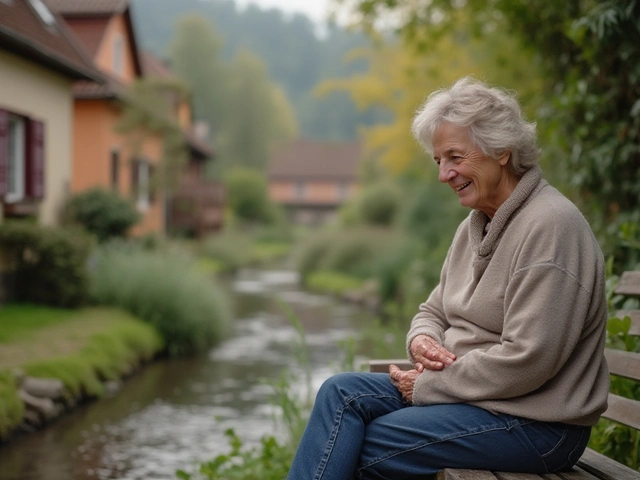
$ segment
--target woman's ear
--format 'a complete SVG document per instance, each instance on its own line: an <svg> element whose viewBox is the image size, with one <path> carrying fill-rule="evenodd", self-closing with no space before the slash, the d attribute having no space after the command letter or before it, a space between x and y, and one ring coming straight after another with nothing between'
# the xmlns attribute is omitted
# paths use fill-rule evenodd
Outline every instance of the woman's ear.
<svg viewBox="0 0 640 480"><path fill-rule="evenodd" d="M506 150L505 152L498 157L498 161L501 166L505 166L508 164L511 154L510 150Z"/></svg>

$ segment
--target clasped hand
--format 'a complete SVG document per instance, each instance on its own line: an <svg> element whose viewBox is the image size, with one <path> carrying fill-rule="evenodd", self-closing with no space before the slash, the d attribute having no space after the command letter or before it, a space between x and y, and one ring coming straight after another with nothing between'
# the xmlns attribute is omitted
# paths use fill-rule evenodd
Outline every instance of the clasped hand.
<svg viewBox="0 0 640 480"><path fill-rule="evenodd" d="M446 366L451 365L456 359L455 355L447 350L431 337L424 335L418 335L412 341L410 345L410 350L411 356L414 361L414 369L407 371L402 371L395 365L391 365L389 369L391 382L399 391L405 401L412 403L413 399L413 391L416 379L425 368L431 370L441 370Z"/></svg>

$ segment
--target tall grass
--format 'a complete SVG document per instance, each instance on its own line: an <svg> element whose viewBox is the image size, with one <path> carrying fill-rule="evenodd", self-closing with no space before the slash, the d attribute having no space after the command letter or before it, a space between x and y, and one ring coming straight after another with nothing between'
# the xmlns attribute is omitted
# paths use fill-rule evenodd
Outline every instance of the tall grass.
<svg viewBox="0 0 640 480"><path fill-rule="evenodd" d="M145 251L120 244L111 244L98 249L92 261L90 292L95 301L101 304L116 306L126 310L157 328L165 340L168 353L174 355L194 353L202 351L221 340L229 330L230 314L226 300L214 280L196 269L188 255L177 251Z"/></svg>

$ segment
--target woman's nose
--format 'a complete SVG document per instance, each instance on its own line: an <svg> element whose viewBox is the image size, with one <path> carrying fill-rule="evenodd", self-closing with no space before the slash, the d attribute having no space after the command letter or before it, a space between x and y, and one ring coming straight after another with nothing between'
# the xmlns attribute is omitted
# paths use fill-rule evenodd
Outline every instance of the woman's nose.
<svg viewBox="0 0 640 480"><path fill-rule="evenodd" d="M443 183L448 183L451 179L455 177L455 170L452 169L448 162L441 161L439 168L439 181Z"/></svg>

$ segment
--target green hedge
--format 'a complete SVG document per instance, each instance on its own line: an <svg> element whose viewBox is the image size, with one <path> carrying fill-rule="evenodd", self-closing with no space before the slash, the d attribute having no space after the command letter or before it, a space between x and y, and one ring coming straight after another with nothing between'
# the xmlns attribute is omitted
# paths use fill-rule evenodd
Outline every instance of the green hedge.
<svg viewBox="0 0 640 480"><path fill-rule="evenodd" d="M87 302L88 284L86 265L92 243L90 237L76 229L63 230L58 228L38 226L24 221L7 223L0 225L0 249L3 255L5 267L9 269L9 281L7 286L10 296L17 301L35 303L61 307L74 307Z"/></svg>

